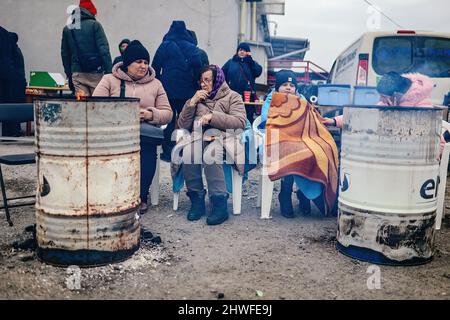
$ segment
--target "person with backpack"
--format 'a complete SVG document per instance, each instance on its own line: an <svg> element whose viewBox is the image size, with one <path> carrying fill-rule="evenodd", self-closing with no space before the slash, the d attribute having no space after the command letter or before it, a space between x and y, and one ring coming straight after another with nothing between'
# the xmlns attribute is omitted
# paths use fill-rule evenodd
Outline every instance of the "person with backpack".
<svg viewBox="0 0 450 320"><path fill-rule="evenodd" d="M68 25L63 28L61 47L61 55L65 73L68 79L70 87L73 93L81 92L86 96L91 96L104 74L111 73L112 67L112 62L107 38L102 26L96 19L97 10L91 0L81 0L79 8L75 9L73 15L80 14L80 24L79 28L75 23Z"/></svg>
<svg viewBox="0 0 450 320"><path fill-rule="evenodd" d="M191 35L194 41L194 43L198 48L200 56L202 68L210 64L208 55L205 50L204 50L199 47L198 46L198 39L195 31L191 30L188 30L188 31Z"/></svg>
<svg viewBox="0 0 450 320"><path fill-rule="evenodd" d="M259 77L262 73L262 68L252 57L249 44L245 43L240 43L236 52L232 59L228 60L222 68L225 74L226 80L229 86L233 91L237 92L244 98L244 91L251 91L251 100L255 101L256 95L256 88L255 79ZM246 107L247 118L252 124L255 111L255 107Z"/></svg>
<svg viewBox="0 0 450 320"><path fill-rule="evenodd" d="M150 125L157 126L165 125L171 121L172 117L172 111L165 91L160 81L155 78L155 70L149 66L150 58L149 53L138 40L131 42L123 55L123 62L120 62L113 66L112 74L105 75L100 82L92 95L97 96L140 98L141 138L140 136L141 146L140 158L141 160L141 172L140 195L141 201L140 214L147 213L148 207L147 203L149 190L155 173L157 160L157 144L153 138L142 135L142 126L146 123Z"/></svg>
<svg viewBox="0 0 450 320"><path fill-rule="evenodd" d="M163 41L157 50L153 61L152 66L156 73L156 78L161 81L167 93L173 112L173 118L167 127L164 133L164 142L162 146L163 152L160 158L165 161L170 161L171 157L171 153L175 143L172 139L172 134L175 128L177 116L181 112L186 101L194 95L198 87L197 80L202 64L200 53L191 34L187 29L184 21L173 21L167 34L164 36Z"/></svg>

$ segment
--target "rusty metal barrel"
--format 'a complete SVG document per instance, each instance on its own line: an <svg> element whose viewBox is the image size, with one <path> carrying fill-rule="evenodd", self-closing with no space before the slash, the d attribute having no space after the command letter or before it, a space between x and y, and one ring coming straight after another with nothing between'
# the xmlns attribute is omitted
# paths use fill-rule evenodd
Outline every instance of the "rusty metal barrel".
<svg viewBox="0 0 450 320"><path fill-rule="evenodd" d="M38 246L38 257L43 261L56 265L65 266L69 265L88 266L102 265L127 259L139 248L140 236L140 226L138 208L140 203L139 190L140 186L139 99L91 98L81 101L58 98L35 100L35 106L37 166L39 183L36 202L36 226Z"/></svg>
<svg viewBox="0 0 450 320"><path fill-rule="evenodd" d="M414 265L428 262L432 259L434 248L434 229L437 206L437 191L439 184L439 145L441 129L442 109L438 108L363 106L346 106L344 110L344 124L342 132L340 180L340 190L338 208L338 220L337 247L339 251L351 257L377 264L396 265Z"/></svg>

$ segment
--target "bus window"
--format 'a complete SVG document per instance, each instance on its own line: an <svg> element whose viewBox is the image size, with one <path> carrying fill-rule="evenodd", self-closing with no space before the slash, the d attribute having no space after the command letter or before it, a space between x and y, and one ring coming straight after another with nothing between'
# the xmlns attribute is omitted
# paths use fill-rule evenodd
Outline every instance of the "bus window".
<svg viewBox="0 0 450 320"><path fill-rule="evenodd" d="M413 64L413 40L409 37L383 37L381 38L376 38L374 42L372 66L376 73L381 75L393 71L400 73L404 73L409 71Z"/></svg>
<svg viewBox="0 0 450 320"><path fill-rule="evenodd" d="M424 37L417 36L415 37L382 37L375 39L374 43L372 67L377 74L384 74L388 72L393 71L400 73L417 72L421 73L433 78L440 78L450 77L450 39L434 37Z"/></svg>
<svg viewBox="0 0 450 320"><path fill-rule="evenodd" d="M450 77L450 39L421 37L417 39L417 46L415 52L414 72L418 72L427 75L427 76L437 78Z"/></svg>

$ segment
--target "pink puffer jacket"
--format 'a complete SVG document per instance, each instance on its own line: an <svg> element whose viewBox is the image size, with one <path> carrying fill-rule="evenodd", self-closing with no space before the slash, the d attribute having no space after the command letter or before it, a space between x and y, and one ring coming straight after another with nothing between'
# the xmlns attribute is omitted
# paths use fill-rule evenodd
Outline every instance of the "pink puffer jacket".
<svg viewBox="0 0 450 320"><path fill-rule="evenodd" d="M105 75L97 86L92 96L113 97L119 97L120 95L121 80L125 80L125 96L129 98L140 98L140 108L152 111L153 115L153 120L148 122L155 125L163 125L167 124L171 121L173 114L167 95L160 81L155 78L155 71L150 66L149 69L150 73L140 80L134 81L120 68L123 63L121 62L114 65L112 73Z"/></svg>
<svg viewBox="0 0 450 320"><path fill-rule="evenodd" d="M403 74L402 76L411 80L412 82L411 86L407 92L402 96L398 105L400 106L409 107L413 106L416 107L432 107L431 94L434 86L430 78L422 74L416 73L410 73L408 74ZM441 155L445 145L445 141L443 137L443 134L450 126L447 122L443 121L442 129L442 133L440 139L440 149ZM336 121L336 126L342 129L343 123L343 115L334 118ZM381 101L376 104L382 106L387 106L387 104Z"/></svg>

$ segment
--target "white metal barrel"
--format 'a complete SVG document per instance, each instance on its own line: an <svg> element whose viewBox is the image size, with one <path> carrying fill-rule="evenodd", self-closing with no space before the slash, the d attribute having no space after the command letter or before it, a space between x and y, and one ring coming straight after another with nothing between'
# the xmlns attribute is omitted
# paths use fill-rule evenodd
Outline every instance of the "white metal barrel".
<svg viewBox="0 0 450 320"><path fill-rule="evenodd" d="M344 108L344 124L342 132L338 228L337 247L343 253L359 259L381 264L405 265L422 263L430 260L433 254L434 240L434 227L437 205L437 191L439 184L439 142L441 130L442 109L435 108L366 106L349 106Z"/></svg>
<svg viewBox="0 0 450 320"><path fill-rule="evenodd" d="M44 261L58 265L99 265L126 259L139 247L140 234L138 208L140 200L139 195L140 182L139 111L139 99L91 98L84 101L79 101L64 99L37 99L35 103L37 162L39 185L36 202L38 256Z"/></svg>

